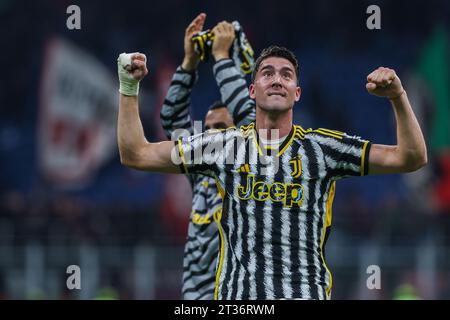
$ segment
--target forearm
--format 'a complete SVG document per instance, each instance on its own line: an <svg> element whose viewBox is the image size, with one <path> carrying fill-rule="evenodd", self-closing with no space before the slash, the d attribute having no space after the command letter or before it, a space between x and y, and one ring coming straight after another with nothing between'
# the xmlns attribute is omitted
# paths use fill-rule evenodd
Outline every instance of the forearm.
<svg viewBox="0 0 450 320"><path fill-rule="evenodd" d="M249 93L246 82L231 59L221 59L213 66L213 72L221 94L222 101L226 104L229 111L233 118L235 125L239 127L240 125L247 124L255 120L255 106L253 100L249 98Z"/></svg>
<svg viewBox="0 0 450 320"><path fill-rule="evenodd" d="M425 141L420 127L409 101L409 100L405 91L400 97L390 100L394 110L397 127L397 152L403 163L405 163L406 167L414 170L424 165L427 161L427 154Z"/></svg>
<svg viewBox="0 0 450 320"><path fill-rule="evenodd" d="M171 139L172 133L178 129L184 129L189 131L191 136L193 133L192 123L189 111L191 91L197 79L197 75L196 70L189 72L179 67L172 78L172 80L164 101L160 114L161 123L167 137Z"/></svg>
<svg viewBox="0 0 450 320"><path fill-rule="evenodd" d="M120 84L119 90L120 94L119 99L119 111L117 125L117 137L121 163L129 167L141 170L159 172L180 173L179 164L181 160L173 141L165 141L157 143L151 143L147 142L139 115L139 111L138 84L148 72L146 65L146 59L145 55L138 53L131 54L121 53L118 58L118 72Z"/></svg>
<svg viewBox="0 0 450 320"><path fill-rule="evenodd" d="M118 125L117 130L119 151L122 164L128 165L137 159L139 159L139 152L148 144L145 137L143 127L140 119L139 112L138 96L127 96L120 94L119 106Z"/></svg>

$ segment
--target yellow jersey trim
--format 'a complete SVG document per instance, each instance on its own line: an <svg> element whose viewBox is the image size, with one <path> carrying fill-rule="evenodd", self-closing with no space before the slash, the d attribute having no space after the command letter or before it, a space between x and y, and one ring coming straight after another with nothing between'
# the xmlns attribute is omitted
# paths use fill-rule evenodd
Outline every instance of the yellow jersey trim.
<svg viewBox="0 0 450 320"><path fill-rule="evenodd" d="M216 274L216 281L214 293L214 300L218 300L218 293L220 278L220 274L221 274L224 257L224 238L223 231L221 226L222 208L219 209L221 210L217 210L217 214L213 215L214 219L217 224L220 237L220 244L219 263L218 268ZM215 181L222 199L223 201L225 194L225 192L223 188L216 178Z"/></svg>
<svg viewBox="0 0 450 320"><path fill-rule="evenodd" d="M343 139L343 136L338 134L325 131L322 129L317 129L313 131L316 132L326 136L328 136L339 139Z"/></svg>
<svg viewBox="0 0 450 320"><path fill-rule="evenodd" d="M340 131L327 129L325 128L318 128L318 130L319 130L330 133L331 134L339 135L340 136L344 136L345 134L345 133Z"/></svg>
<svg viewBox="0 0 450 320"><path fill-rule="evenodd" d="M282 150L279 151L278 156L281 156L284 152L291 144L292 142L295 138L297 130L297 126L293 126L295 127L293 128L294 132L293 131L292 135L289 140L285 145Z"/></svg>
<svg viewBox="0 0 450 320"><path fill-rule="evenodd" d="M218 293L220 278L220 276L222 269L224 257L224 237L223 232L220 221L221 219L222 213L221 211L218 218L216 221L217 224L220 237L220 252L219 263L216 275L216 282L214 294L214 300L218 300Z"/></svg>
<svg viewBox="0 0 450 320"><path fill-rule="evenodd" d="M331 226L332 214L332 204L334 199L335 193L335 189L336 181L333 181L330 186L329 191L329 195L326 204L326 210L325 221L322 233L321 239L320 250L322 262L326 270L329 275L329 279L330 279L329 285L326 290L327 299L329 299L332 286L332 275L326 264L323 254L323 247L327 228Z"/></svg>
<svg viewBox="0 0 450 320"><path fill-rule="evenodd" d="M259 156L263 156L262 150L261 149L257 140L258 140L256 134L256 130L257 129L253 128L252 129L253 140L257 148L258 152L261 155Z"/></svg>
<svg viewBox="0 0 450 320"><path fill-rule="evenodd" d="M369 141L366 141L364 144L362 152L361 163L361 171L360 169L361 176L364 176L365 168L365 161L367 145L368 145Z"/></svg>
<svg viewBox="0 0 450 320"><path fill-rule="evenodd" d="M225 192L223 187L221 185L217 179L218 178L215 178L215 182L218 189L220 195L222 199L223 200L225 196Z"/></svg>
<svg viewBox="0 0 450 320"><path fill-rule="evenodd" d="M189 172L186 165L186 161L184 155L181 139L178 140L178 145L180 157L183 165L184 171L185 169L185 174L189 174Z"/></svg>

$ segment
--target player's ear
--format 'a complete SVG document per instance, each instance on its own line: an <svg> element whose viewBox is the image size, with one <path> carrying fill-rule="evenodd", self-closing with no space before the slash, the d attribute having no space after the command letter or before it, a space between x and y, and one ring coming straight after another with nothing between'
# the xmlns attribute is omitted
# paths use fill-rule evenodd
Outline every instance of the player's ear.
<svg viewBox="0 0 450 320"><path fill-rule="evenodd" d="M297 103L300 99L301 95L301 87L297 86L295 94L295 100Z"/></svg>
<svg viewBox="0 0 450 320"><path fill-rule="evenodd" d="M252 82L249 87L249 94L250 98L255 99L255 94L254 85Z"/></svg>

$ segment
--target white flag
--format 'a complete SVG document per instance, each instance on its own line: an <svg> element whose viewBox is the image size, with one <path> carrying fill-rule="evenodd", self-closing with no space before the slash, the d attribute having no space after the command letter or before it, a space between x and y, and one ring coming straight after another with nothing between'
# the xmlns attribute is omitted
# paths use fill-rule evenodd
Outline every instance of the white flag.
<svg viewBox="0 0 450 320"><path fill-rule="evenodd" d="M112 158L117 151L116 126L118 102L118 95L117 84L112 73L89 53L59 38L54 38L47 44L40 93L40 106L38 132L38 153L40 170L46 179L56 185L62 187L74 188L86 186L95 175L100 166Z"/></svg>

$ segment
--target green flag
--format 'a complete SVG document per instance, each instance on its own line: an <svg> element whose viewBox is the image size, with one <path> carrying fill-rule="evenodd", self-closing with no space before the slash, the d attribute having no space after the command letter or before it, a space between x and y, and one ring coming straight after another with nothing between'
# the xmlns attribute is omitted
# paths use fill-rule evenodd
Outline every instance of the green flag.
<svg viewBox="0 0 450 320"><path fill-rule="evenodd" d="M434 104L434 112L431 130L431 149L438 153L444 149L450 148L450 93L449 58L450 58L448 41L449 35L444 26L437 26L432 35L425 44L420 56L417 70L419 74L426 82L433 96Z"/></svg>

